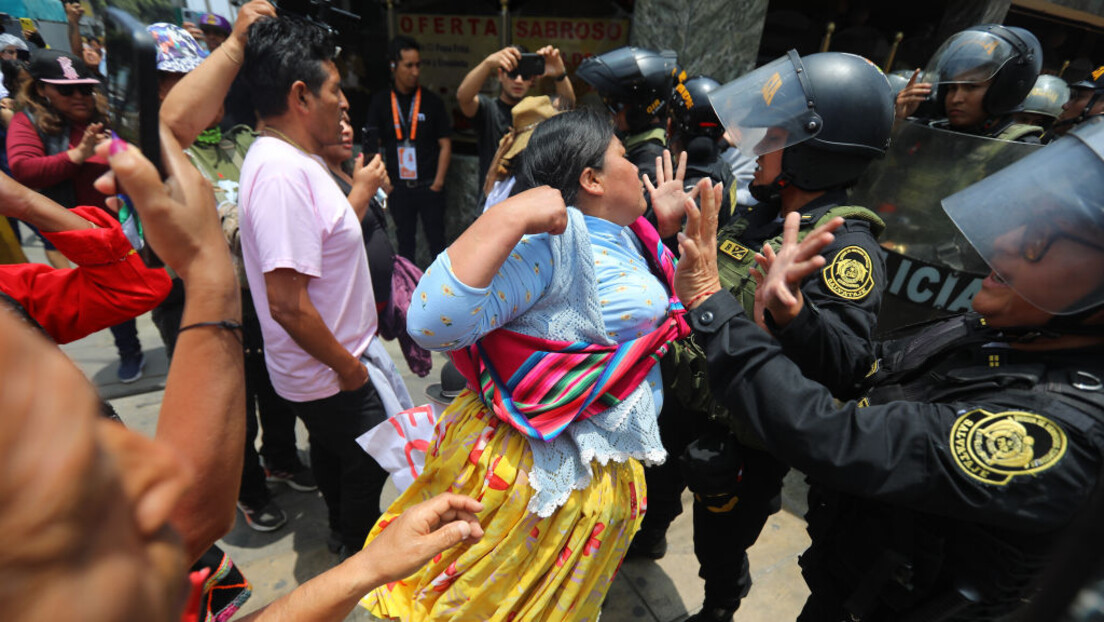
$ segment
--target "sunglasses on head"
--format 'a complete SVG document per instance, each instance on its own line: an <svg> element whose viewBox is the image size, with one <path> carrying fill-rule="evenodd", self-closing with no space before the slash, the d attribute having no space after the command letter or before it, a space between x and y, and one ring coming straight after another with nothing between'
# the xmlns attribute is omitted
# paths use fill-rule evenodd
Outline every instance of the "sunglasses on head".
<svg viewBox="0 0 1104 622"><path fill-rule="evenodd" d="M94 93L95 86L90 84L55 84L54 87L60 95L67 97L72 96L74 92L78 92L82 95L86 96L90 96Z"/></svg>

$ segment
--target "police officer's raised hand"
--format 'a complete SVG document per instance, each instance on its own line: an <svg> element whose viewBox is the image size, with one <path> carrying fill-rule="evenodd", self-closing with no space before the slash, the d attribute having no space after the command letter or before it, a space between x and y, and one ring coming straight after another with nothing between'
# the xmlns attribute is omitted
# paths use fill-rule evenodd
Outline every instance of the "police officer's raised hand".
<svg viewBox="0 0 1104 622"><path fill-rule="evenodd" d="M677 267L674 284L677 296L689 308L693 308L721 289L716 259L718 216L722 199L723 185L719 183L714 186L708 178L703 178L696 187L701 199L701 210L689 196L684 202L686 221L685 230L678 234L678 243L681 257Z"/></svg>
<svg viewBox="0 0 1104 622"><path fill-rule="evenodd" d="M904 119L912 115L916 111L920 104L930 96L932 89L931 83L917 82L921 69L916 69L907 84L897 95L895 105L895 115L897 119Z"/></svg>
<svg viewBox="0 0 1104 622"><path fill-rule="evenodd" d="M822 268L827 260L820 254L834 239L832 232L844 224L844 219L837 217L811 231L802 241L798 241L801 217L799 213L792 212L786 216L783 231L783 242L777 254L768 244L764 244L762 252L755 257L760 270L751 269L757 284L754 315L757 323L766 328L763 318L765 311L769 311L775 326L784 327L799 314L805 304L799 286L805 278Z"/></svg>
<svg viewBox="0 0 1104 622"><path fill-rule="evenodd" d="M647 173L643 177L643 182L650 196L652 207L656 217L658 231L661 237L666 238L676 234L682 226L682 220L685 213L684 203L688 198L692 200L697 197L698 187L693 188L689 193L685 191L684 182L687 160L686 152L680 153L677 168L673 170L671 154L669 150L664 150L663 157L656 157L656 182L654 186Z"/></svg>

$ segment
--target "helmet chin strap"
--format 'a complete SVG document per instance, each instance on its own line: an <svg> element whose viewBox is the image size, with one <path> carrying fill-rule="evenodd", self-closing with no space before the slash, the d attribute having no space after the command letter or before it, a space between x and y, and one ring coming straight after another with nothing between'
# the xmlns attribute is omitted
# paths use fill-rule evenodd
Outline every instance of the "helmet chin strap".
<svg viewBox="0 0 1104 622"><path fill-rule="evenodd" d="M748 189L753 198L762 203L768 204L781 202L781 191L790 185L790 176L785 172L781 172L770 184L750 185Z"/></svg>

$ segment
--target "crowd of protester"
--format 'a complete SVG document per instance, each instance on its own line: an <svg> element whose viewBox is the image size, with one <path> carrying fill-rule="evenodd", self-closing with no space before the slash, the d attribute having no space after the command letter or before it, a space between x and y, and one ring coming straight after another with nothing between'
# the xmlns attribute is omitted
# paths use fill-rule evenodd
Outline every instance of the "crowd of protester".
<svg viewBox="0 0 1104 622"><path fill-rule="evenodd" d="M0 395L0 604L23 620L101 620L230 620L250 595L248 577L217 544L239 514L251 530L271 532L289 522L269 485L322 495L335 566L244 619L343 620L358 604L379 618L409 620L595 620L624 558L661 559L685 488L693 493L694 549L704 581L704 605L689 620L728 622L752 587L747 551L780 504L782 478L792 467L809 476L809 549L800 561L811 594L798 620L1059 620L1077 588L1101 580L1099 527L1104 449L1104 66L1074 85L1040 73L1043 49L1028 30L985 23L950 36L927 67L888 78L874 63L853 54L791 52L728 83L686 74L674 52L625 47L583 60L573 77L593 90L602 106L580 106L559 49L506 46L470 68L454 102L476 129L481 213L455 240L446 240L444 220L452 132L444 101L420 85L420 43L400 35L387 46L392 86L374 94L365 119L351 118L332 31L259 0L242 5L234 23L209 12L193 23L147 25L157 49L161 169L111 130L104 81L113 68L98 40L80 36L81 4L66 0L71 52L2 33L0 210L17 234L22 225L42 240L49 265L28 263L19 251L0 270L0 363L7 383ZM967 314L941 316L881 343L874 338L883 301L893 292L880 239L888 223L849 193L909 124L974 138L1034 145L1033 153L942 201L946 215L989 269ZM119 382L136 382L146 365L134 318L150 311L171 362L153 439L131 432L57 347L108 327L116 338ZM414 402L383 339L399 338L407 367L425 377L435 350L451 357L434 391L433 428L414 479L386 510L379 503L387 477L374 432L414 413ZM433 258L423 274L414 263L419 220ZM297 452L296 421L309 432L309 467ZM128 208L141 219L137 235L119 215ZM353 147L363 121L365 153ZM482 93L493 75L498 96Z"/></svg>

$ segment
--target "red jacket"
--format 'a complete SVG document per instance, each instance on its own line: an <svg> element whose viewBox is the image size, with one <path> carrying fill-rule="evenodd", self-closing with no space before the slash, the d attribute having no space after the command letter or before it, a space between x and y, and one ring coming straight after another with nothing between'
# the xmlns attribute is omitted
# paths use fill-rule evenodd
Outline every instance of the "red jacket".
<svg viewBox="0 0 1104 622"><path fill-rule="evenodd" d="M171 287L171 281L165 270L148 268L131 246L117 222L107 213L96 207L77 207L73 211L99 228L42 234L79 267L72 269L56 269L44 264L20 264L0 266L0 290L13 298L59 343L67 343L138 316L152 309L166 297Z"/></svg>

